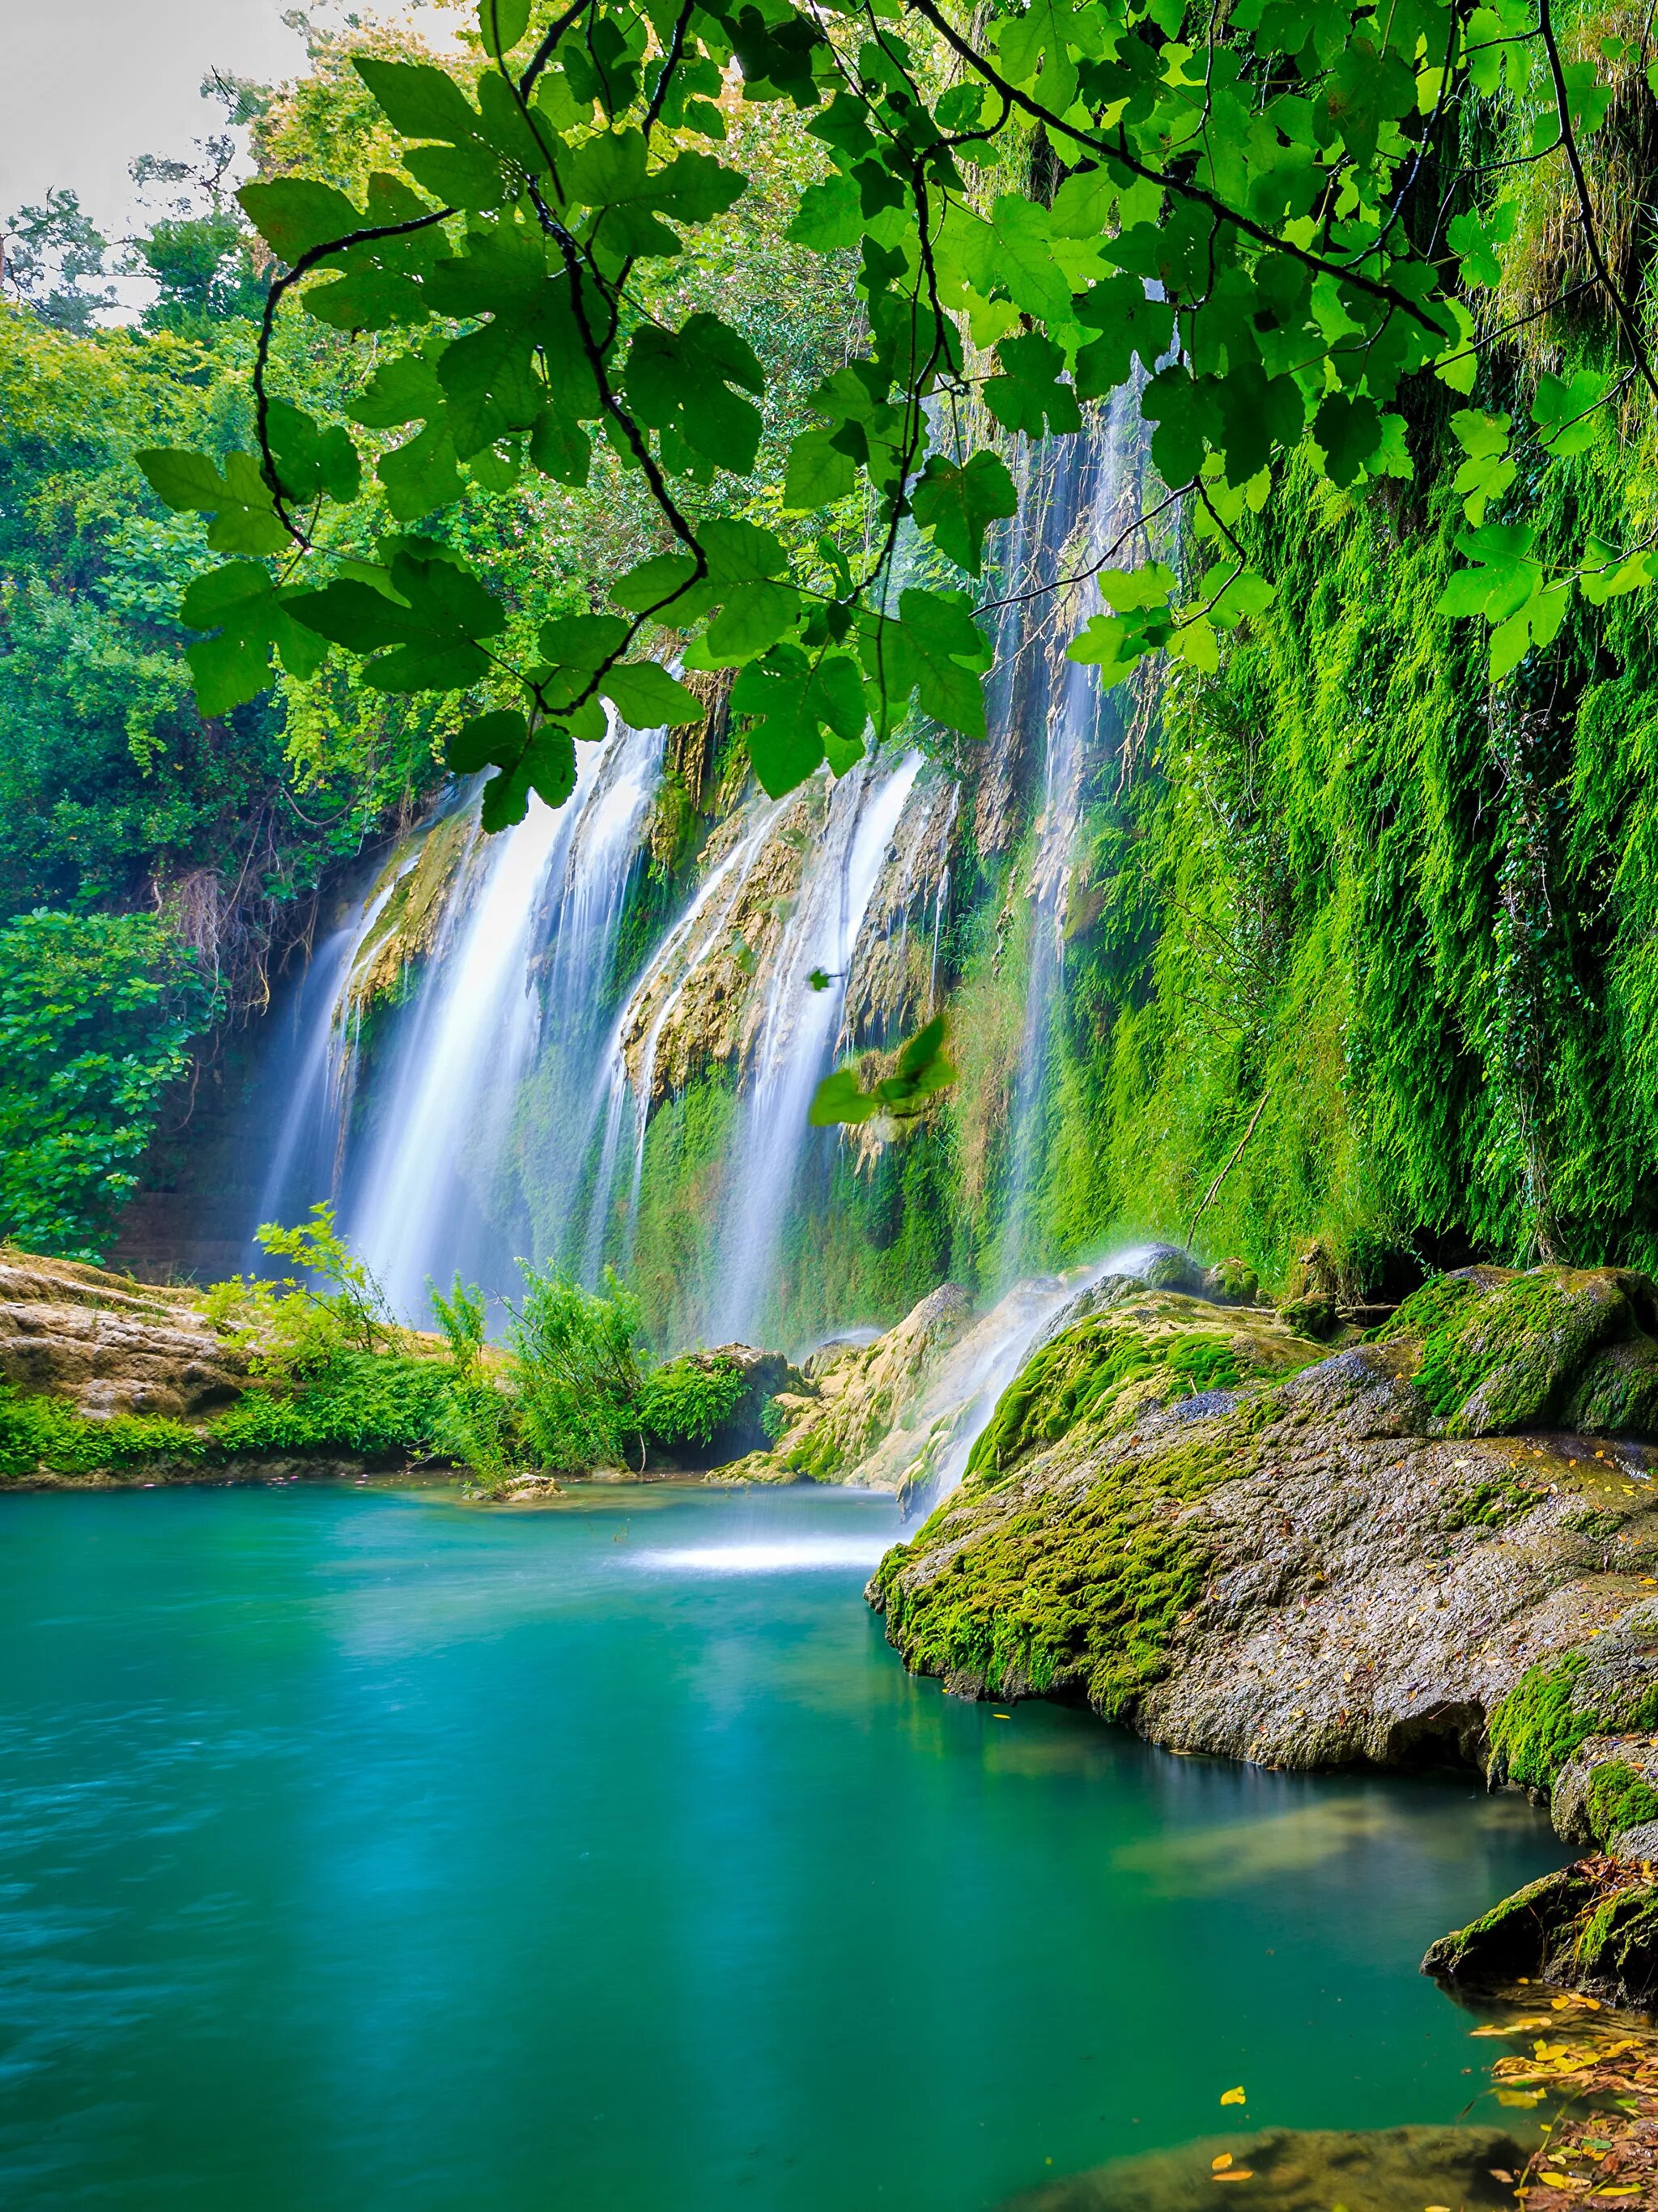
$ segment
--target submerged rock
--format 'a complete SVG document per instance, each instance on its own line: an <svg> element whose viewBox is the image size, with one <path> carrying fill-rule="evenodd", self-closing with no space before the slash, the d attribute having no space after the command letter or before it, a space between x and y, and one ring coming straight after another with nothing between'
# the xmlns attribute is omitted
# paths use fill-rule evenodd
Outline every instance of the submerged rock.
<svg viewBox="0 0 1658 2212"><path fill-rule="evenodd" d="M1515 2196L1497 2175L1521 2171L1527 2155L1509 2133L1492 2127L1406 2127L1374 2130L1266 2130L1244 2137L1220 2136L1110 2164L1055 2181L1009 2200L1003 2212L1195 2212L1217 2202L1217 2170L1242 2180L1242 2202L1281 2212L1423 2212L1423 2207L1512 2208Z"/></svg>

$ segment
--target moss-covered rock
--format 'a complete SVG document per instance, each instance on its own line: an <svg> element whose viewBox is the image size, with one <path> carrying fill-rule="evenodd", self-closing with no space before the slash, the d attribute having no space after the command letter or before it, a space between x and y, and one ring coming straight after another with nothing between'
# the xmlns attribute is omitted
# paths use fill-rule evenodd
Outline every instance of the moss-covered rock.
<svg viewBox="0 0 1658 2212"><path fill-rule="evenodd" d="M1430 1287L1379 1338L1328 1354L1260 1310L1220 1312L1175 1295L1139 1291L1076 1320L1038 1350L996 1407L963 1486L878 1569L869 1592L907 1662L967 1694L1078 1696L1170 1746L1292 1766L1494 1760L1494 1775L1544 1790L1590 1735L1645 1726L1658 1686L1658 1452L1560 1433L1455 1434L1473 1401L1535 1411L1576 1386L1613 1331L1643 1329L1643 1278L1549 1268L1526 1278L1478 1270Z"/></svg>
<svg viewBox="0 0 1658 2212"><path fill-rule="evenodd" d="M1238 1388L1243 1382L1291 1371L1318 1357L1317 1350L1269 1314L1240 1316L1193 1297L1168 1295L1140 1297L1071 1325L1039 1348L1002 1396L968 1461L969 1474L989 1479L1005 1474L1023 1457L1062 1437L1090 1431L1105 1436L1123 1431L1145 1408Z"/></svg>
<svg viewBox="0 0 1658 2212"><path fill-rule="evenodd" d="M1644 2008L1658 1996L1658 1890L1649 1863L1605 1856L1588 1858L1532 1883L1466 1928L1436 1941L1423 1960L1424 1971L1447 1983L1478 1991L1499 1989L1522 1980L1574 1989L1609 2002Z"/></svg>
<svg viewBox="0 0 1658 2212"><path fill-rule="evenodd" d="M1437 1279L1408 1298L1378 1336L1381 1342L1414 1350L1410 1379L1452 1435L1475 1436L1527 1431L1568 1417L1593 1434L1649 1433L1658 1408L1658 1293L1647 1278L1625 1270L1542 1267L1522 1273L1479 1266Z"/></svg>

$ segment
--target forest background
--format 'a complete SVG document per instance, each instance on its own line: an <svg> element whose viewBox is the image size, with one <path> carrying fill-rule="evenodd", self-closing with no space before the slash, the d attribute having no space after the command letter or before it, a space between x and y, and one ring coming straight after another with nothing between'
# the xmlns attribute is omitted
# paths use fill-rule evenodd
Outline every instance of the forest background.
<svg viewBox="0 0 1658 2212"><path fill-rule="evenodd" d="M1551 640L1494 680L1483 638L1440 605L1479 494L1445 392L1412 415L1404 465L1370 495L1323 474L1258 526L1278 598L1218 641L1212 666L1178 660L1141 681L1127 738L1096 776L1066 924L1066 989L1039 1213L1048 1255L1079 1254L1119 1230L1184 1236L1222 1168L1200 1236L1283 1284L1313 1244L1353 1300L1397 1273L1476 1256L1657 1261L1650 1168L1658 1132L1651 626L1643 598L1575 605ZM210 143L194 162L149 165L174 203L129 250L153 279L154 301L121 328L100 319L109 248L64 199L13 221L0 360L0 1231L44 1249L104 1252L159 1133L185 1127L193 1084L308 940L318 890L345 860L415 818L441 782L453 710L376 692L346 663L203 720L194 706L176 608L206 563L201 520L161 506L131 457L159 445L229 451L250 440L249 374L269 257L241 219ZM1023 848L1017 837L959 872L946 951L962 1074L953 1095L869 1173L848 1166L847 1297L884 1317L941 1279L993 1272L1006 1165L998 1152L1018 1045ZM853 256L807 252L784 234L795 198L823 156L786 109L739 110L755 174L770 179L675 272L688 297L716 297L771 372L764 446L730 511L761 518L816 383L859 341ZM510 597L580 612L594 573L615 574L659 543L636 477L602 459L583 489L530 477L471 486L456 525L468 556ZM349 189L396 150L350 63L353 48L408 52L400 35L354 32L314 38L310 76L280 94L224 83L227 119L250 127L259 175L328 174ZM1598 412L1541 486L1544 531L1641 524L1651 508L1651 434L1638 410ZM1594 297L1519 327L1482 356L1480 401L1525 416L1540 380L1611 356L1617 333ZM1620 194L1619 255L1644 302L1658 129L1644 72L1612 70L1617 92L1594 155ZM1540 191L1504 252L1483 309L1499 330L1580 281L1582 244ZM324 411L338 404L350 366L346 340L297 318L278 327L285 373ZM663 897L706 824L687 817L651 862ZM971 752L921 729L972 775Z"/></svg>

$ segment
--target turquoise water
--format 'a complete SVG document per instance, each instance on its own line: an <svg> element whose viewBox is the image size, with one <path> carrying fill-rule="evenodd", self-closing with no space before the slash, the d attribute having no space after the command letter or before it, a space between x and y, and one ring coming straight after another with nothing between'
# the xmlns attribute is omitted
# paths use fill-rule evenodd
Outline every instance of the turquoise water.
<svg viewBox="0 0 1658 2212"><path fill-rule="evenodd" d="M704 2212L749 2203L767 2212L969 2212L1053 2175L1217 2130L1223 2090L1244 2084L1250 2124L1347 2125L1453 2119L1479 2082L1468 2021L1415 1972L1424 1943L1560 1857L1529 1808L1452 1784L1303 1780L1161 1755L1072 1711L962 1705L904 1675L859 1595L896 1523L886 1501L839 1494L615 1491L537 1514L461 1509L445 1493L305 1486L0 1497L0 2203L162 2212Z"/></svg>

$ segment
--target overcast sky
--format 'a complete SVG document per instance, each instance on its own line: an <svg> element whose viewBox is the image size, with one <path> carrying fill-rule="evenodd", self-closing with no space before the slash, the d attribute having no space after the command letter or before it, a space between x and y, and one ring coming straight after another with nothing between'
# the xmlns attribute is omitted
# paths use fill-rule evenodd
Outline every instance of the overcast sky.
<svg viewBox="0 0 1658 2212"><path fill-rule="evenodd" d="M0 40L0 216L41 200L50 187L72 187L100 227L116 235L127 229L134 201L127 167L140 154L183 155L221 121L222 111L199 98L200 82L210 68L270 82L296 74L304 65L303 41L281 20L295 0L17 0L2 9L6 25ZM404 0L356 0L355 13L395 16L406 13ZM338 20L340 7L322 5L310 10L321 21ZM428 37L441 31L441 16L429 18Z"/></svg>

